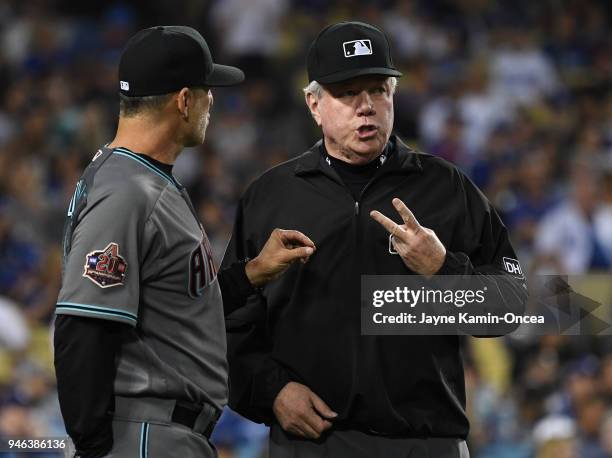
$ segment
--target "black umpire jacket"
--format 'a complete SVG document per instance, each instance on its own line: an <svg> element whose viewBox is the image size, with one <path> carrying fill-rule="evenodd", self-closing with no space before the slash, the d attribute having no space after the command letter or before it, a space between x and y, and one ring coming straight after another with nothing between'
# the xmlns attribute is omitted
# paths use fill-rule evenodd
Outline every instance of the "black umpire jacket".
<svg viewBox="0 0 612 458"><path fill-rule="evenodd" d="M269 424L274 421L272 406L277 393L289 380L305 384L338 413L337 426L383 434L412 437L466 437L469 429L465 408L464 376L458 336L360 336L360 275L365 274L413 274L398 256L390 254L387 231L368 215L376 209L401 224L401 220L391 203L393 196L402 199L415 215L420 225L433 229L448 251L440 274L480 275L500 292L497 304L504 310L522 313L527 295L525 281L504 271L502 257L516 258L503 223L482 193L453 165L439 158L412 150L392 135L388 158L365 188L357 202L321 153L319 142L305 153L266 172L251 185L240 200L233 234L223 261L224 266L258 254L274 228L300 230L314 241L317 248L307 264L296 263L284 274L250 298L246 306L236 310L226 309L230 371L230 407L248 418Z"/></svg>

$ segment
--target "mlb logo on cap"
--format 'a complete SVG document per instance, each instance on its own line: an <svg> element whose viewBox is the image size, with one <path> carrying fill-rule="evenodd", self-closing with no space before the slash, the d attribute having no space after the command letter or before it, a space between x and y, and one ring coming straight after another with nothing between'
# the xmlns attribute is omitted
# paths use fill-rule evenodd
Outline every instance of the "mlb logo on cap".
<svg viewBox="0 0 612 458"><path fill-rule="evenodd" d="M358 40L348 41L343 43L344 57L348 58L363 55L372 55L373 53L371 41L368 39Z"/></svg>
<svg viewBox="0 0 612 458"><path fill-rule="evenodd" d="M322 30L312 43L309 49L307 59L308 82L316 81L322 84L330 84L365 75L378 75L392 77L398 77L402 75L393 65L391 57L389 43L384 33L373 25L355 21L351 22L342 22L330 25Z"/></svg>

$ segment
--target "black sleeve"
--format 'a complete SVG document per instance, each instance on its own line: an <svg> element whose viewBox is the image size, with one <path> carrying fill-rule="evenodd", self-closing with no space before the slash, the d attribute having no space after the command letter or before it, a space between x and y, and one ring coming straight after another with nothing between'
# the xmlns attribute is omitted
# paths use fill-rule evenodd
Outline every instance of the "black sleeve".
<svg viewBox="0 0 612 458"><path fill-rule="evenodd" d="M227 267L221 268L218 274L218 280L223 300L224 314L228 315L245 304L249 296L253 294L256 290L251 284L246 274L246 261L235 261Z"/></svg>
<svg viewBox="0 0 612 458"><path fill-rule="evenodd" d="M129 326L121 323L100 319L67 315L57 315L55 323L54 345L55 349L55 365L59 402L66 429L75 444L77 455L86 458L95 458L103 456L111 450L113 444L112 427L112 418L108 413L114 409L114 398L113 387L115 375L115 357L119 349L121 333Z"/></svg>
<svg viewBox="0 0 612 458"><path fill-rule="evenodd" d="M272 406L278 393L291 379L287 370L272 357L272 343L267 324L267 304L264 294L259 290L255 290L248 298L245 305L230 312L225 308L230 383L229 404L234 410L252 421L270 424L274 418ZM232 235L222 262L222 269L230 268L242 259L255 257L265 242L257 238L258 228L251 224L246 210L249 192L240 200Z"/></svg>
<svg viewBox="0 0 612 458"><path fill-rule="evenodd" d="M276 361L272 355L272 343L267 325L267 316L265 302L260 295L253 295L245 305L226 318L227 339L230 385L229 404L232 409L254 422L270 424L275 420L272 407L276 397L282 388L293 379L285 367Z"/></svg>
<svg viewBox="0 0 612 458"><path fill-rule="evenodd" d="M461 241L457 250L454 246L448 247L445 260L438 274L455 276L458 280L467 275L472 286L486 287L488 292L487 300L479 306L475 305L464 311L485 316L488 312L493 315L502 316L507 313L523 315L528 296L527 283L516 254L510 242L508 231L497 213L483 194L467 177L459 172L459 180L462 189L458 192L463 196L463 216L460 233L457 238ZM487 332L470 333L477 337L494 337L504 335L518 328L518 324L489 325Z"/></svg>

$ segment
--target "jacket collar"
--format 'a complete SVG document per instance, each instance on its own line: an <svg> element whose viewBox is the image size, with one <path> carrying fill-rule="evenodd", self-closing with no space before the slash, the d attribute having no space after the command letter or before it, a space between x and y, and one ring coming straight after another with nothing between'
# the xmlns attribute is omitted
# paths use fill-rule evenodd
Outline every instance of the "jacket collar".
<svg viewBox="0 0 612 458"><path fill-rule="evenodd" d="M422 172L423 170L419 153L410 148L400 139L396 135L392 135L389 140L392 152L383 166L380 170L386 169L384 173L399 173ZM323 140L320 140L307 151L297 158L294 173L299 176L314 173L321 172L325 173L329 166L322 158L320 151L320 147Z"/></svg>

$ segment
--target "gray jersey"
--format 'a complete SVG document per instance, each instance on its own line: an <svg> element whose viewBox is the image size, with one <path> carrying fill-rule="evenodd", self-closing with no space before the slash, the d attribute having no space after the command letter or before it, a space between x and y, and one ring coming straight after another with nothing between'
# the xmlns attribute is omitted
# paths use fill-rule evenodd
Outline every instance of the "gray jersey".
<svg viewBox="0 0 612 458"><path fill-rule="evenodd" d="M69 207L64 239L63 275L56 313L119 321L131 326L118 357L114 394L125 396L150 396L183 400L199 403L205 400L221 408L227 401L227 371L225 329L221 296L207 238L184 189L177 181L150 161L123 148L111 150L104 148L98 152L80 179Z"/></svg>

